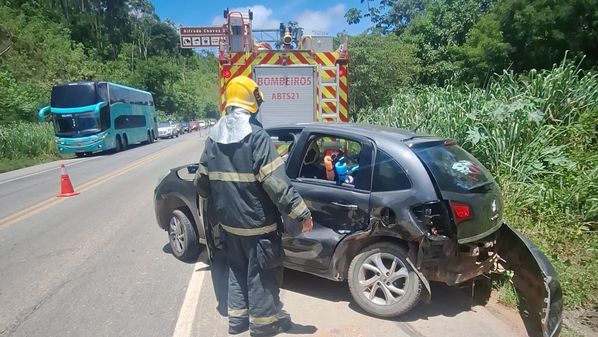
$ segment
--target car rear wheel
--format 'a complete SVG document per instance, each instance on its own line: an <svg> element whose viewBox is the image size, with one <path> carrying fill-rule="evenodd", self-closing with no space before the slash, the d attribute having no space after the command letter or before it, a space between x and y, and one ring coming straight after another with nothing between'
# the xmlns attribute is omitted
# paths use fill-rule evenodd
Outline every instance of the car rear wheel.
<svg viewBox="0 0 598 337"><path fill-rule="evenodd" d="M348 281L350 290L353 298L362 309L373 315L381 317L394 317L405 313L412 309L420 300L422 287L420 279L407 261L405 251L397 245L387 242L380 242L365 248L353 259L349 268Z"/></svg>
<svg viewBox="0 0 598 337"><path fill-rule="evenodd" d="M189 219L185 213L177 209L172 212L168 227L169 241L173 254L176 258L182 261L190 261L197 258L199 249L197 241L197 237L194 229Z"/></svg>

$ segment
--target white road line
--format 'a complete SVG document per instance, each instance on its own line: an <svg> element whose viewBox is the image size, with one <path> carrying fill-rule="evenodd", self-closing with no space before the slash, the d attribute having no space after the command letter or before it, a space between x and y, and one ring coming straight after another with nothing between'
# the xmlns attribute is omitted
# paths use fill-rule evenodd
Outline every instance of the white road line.
<svg viewBox="0 0 598 337"><path fill-rule="evenodd" d="M204 277L207 272L204 269L209 266L202 262L197 262L194 266L193 271L181 309L177 321L173 335L173 337L190 337L192 333L192 329L197 307L198 305L200 292L203 285Z"/></svg>
<svg viewBox="0 0 598 337"><path fill-rule="evenodd" d="M59 171L60 167L58 165L57 167L53 167L48 169L36 172L31 173L23 176L20 176L2 181L0 181L0 185L11 182L29 177L48 172L55 171ZM69 163L65 163L65 165L68 169L68 167L98 158L99 157L91 157L93 158L88 158L79 160Z"/></svg>

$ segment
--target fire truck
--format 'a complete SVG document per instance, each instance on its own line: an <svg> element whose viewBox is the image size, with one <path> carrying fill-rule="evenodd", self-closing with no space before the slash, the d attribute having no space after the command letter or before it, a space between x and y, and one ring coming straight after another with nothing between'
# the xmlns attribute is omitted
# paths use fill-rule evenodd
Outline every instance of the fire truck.
<svg viewBox="0 0 598 337"><path fill-rule="evenodd" d="M243 75L254 79L264 94L265 100L257 117L264 126L268 127L282 124L319 121L324 122L348 122L348 58L347 39L335 50L333 46L333 37L326 36L303 35L303 29L293 24L282 24L276 29L252 29L253 14L250 10L247 14L226 9L224 13L225 21L223 25L224 36L220 42L218 53L219 62L220 102L220 111L224 112L226 86L232 78Z"/></svg>

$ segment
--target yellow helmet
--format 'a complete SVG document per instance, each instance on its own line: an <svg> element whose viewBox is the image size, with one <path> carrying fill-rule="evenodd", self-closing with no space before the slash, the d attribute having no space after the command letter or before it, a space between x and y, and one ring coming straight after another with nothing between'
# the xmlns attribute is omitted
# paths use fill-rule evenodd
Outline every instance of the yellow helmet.
<svg viewBox="0 0 598 337"><path fill-rule="evenodd" d="M253 80L246 76L239 76L231 79L226 88L226 101L225 108L232 106L243 108L252 113L256 113L264 99L263 93L259 89L257 85Z"/></svg>

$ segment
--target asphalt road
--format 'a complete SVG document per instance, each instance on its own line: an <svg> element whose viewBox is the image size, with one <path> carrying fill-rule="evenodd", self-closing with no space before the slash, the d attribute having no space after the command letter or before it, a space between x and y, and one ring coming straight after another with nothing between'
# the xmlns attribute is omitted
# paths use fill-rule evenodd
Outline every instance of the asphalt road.
<svg viewBox="0 0 598 337"><path fill-rule="evenodd" d="M194 264L181 263L169 253L167 234L156 225L153 206L153 190L160 176L171 167L198 161L204 140L197 132L179 138L136 147L120 153L64 161L73 184L80 195L66 199L54 197L58 192L60 179L59 162L41 165L0 175L0 336L158 336L227 336L227 320L218 313L215 293L226 281L201 260ZM421 304L406 316L391 320L376 319L363 314L352 302L346 285L287 270L281 297L296 324L289 334L312 336L525 336L523 325L517 315L496 305L481 306L472 304L467 289L456 289L433 284L433 301L425 305Z"/></svg>

